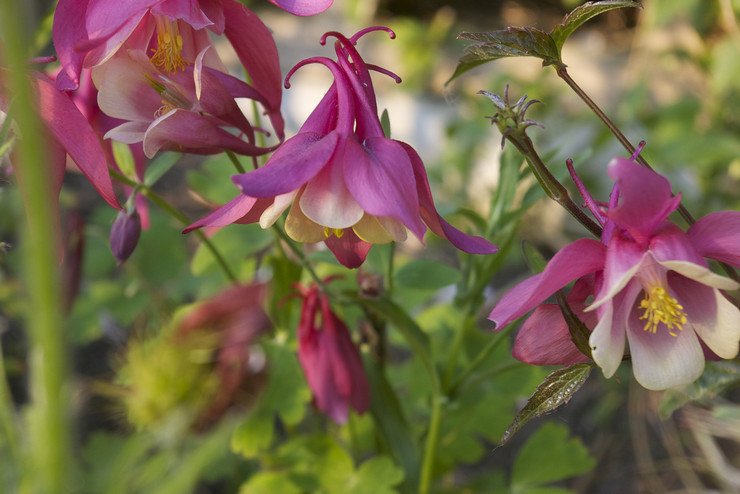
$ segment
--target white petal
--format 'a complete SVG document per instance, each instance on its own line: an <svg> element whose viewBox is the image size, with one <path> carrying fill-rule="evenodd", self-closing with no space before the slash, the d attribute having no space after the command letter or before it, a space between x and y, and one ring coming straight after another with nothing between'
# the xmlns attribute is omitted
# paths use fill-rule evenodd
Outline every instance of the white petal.
<svg viewBox="0 0 740 494"><path fill-rule="evenodd" d="M740 344L740 310L725 298L718 290L696 284L679 283L673 282L672 286L685 310L688 318L686 328L692 328L707 346L720 357L726 359L731 359L737 357Z"/></svg>
<svg viewBox="0 0 740 494"><path fill-rule="evenodd" d="M667 269L674 271L686 277L708 286L719 289L728 290L735 290L740 288L740 284L729 278L716 274L707 268L691 262L685 261L677 261L663 261L659 263Z"/></svg>
<svg viewBox="0 0 740 494"><path fill-rule="evenodd" d="M268 206L261 215L259 223L262 229L266 229L272 226L287 208L293 203L294 199L298 192L297 190L288 193L276 196L272 205Z"/></svg>
<svg viewBox="0 0 740 494"><path fill-rule="evenodd" d="M656 333L643 330L644 324L639 318L638 310L632 310L627 335L632 361L633 370L636 380L644 387L651 390L661 390L690 383L697 379L704 370L704 355L698 339L693 330L689 326L677 332L677 336L671 336L665 328L659 327Z"/></svg>
<svg viewBox="0 0 740 494"><path fill-rule="evenodd" d="M323 168L313 179L308 182L299 202L301 209L307 217L320 225L334 229L342 229L351 227L361 220L364 211L350 193L345 184L342 176L340 167L333 163Z"/></svg>
<svg viewBox="0 0 740 494"><path fill-rule="evenodd" d="M592 356L596 364L601 368L603 373L606 378L612 377L621 363L624 352L625 340L625 336L624 331L613 331L613 304L611 300L606 303L604 312L598 323L590 335L589 342L591 348Z"/></svg>

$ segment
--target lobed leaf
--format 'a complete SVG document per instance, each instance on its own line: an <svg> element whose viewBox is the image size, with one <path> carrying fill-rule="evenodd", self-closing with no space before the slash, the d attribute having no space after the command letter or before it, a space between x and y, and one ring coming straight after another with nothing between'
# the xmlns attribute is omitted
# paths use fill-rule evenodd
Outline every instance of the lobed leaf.
<svg viewBox="0 0 740 494"><path fill-rule="evenodd" d="M458 65L449 82L468 70L485 63L502 58L522 56L529 56L543 59L543 65L548 65L561 63L557 45L549 34L535 28L508 27L507 29L488 32L474 33L461 33L458 38L474 42L466 48L464 54L459 60Z"/></svg>
<svg viewBox="0 0 740 494"><path fill-rule="evenodd" d="M562 22L553 29L550 34L556 45L559 54L563 45L570 35L583 24L594 17L610 10L621 8L631 7L642 8L639 2L631 0L603 0L597 2L591 1L577 7L572 11L566 15Z"/></svg>
<svg viewBox="0 0 740 494"><path fill-rule="evenodd" d="M512 423L505 432L501 440L501 444L508 442L512 436L531 420L539 417L556 409L569 401L585 382L589 376L592 368L591 364L578 364L565 368L559 369L548 375L528 401L522 410L517 414Z"/></svg>

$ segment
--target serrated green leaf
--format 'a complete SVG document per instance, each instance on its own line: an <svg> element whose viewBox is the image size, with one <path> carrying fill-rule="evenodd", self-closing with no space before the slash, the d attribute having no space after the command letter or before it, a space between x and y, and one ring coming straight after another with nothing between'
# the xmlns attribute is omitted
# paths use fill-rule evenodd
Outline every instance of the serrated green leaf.
<svg viewBox="0 0 740 494"><path fill-rule="evenodd" d="M515 418L501 439L501 444L505 444L522 427L531 420L554 410L569 401L585 382L589 376L592 368L591 364L577 364L569 367L557 370L548 375Z"/></svg>
<svg viewBox="0 0 740 494"><path fill-rule="evenodd" d="M415 260L406 264L396 271L395 276L395 281L399 286L421 290L436 290L455 283L460 279L461 273L450 266L438 262L427 260Z"/></svg>
<svg viewBox="0 0 740 494"><path fill-rule="evenodd" d="M169 152L159 153L156 159L149 164L146 169L144 179L144 183L149 187L153 186L158 180L178 162L182 155L179 153Z"/></svg>
<svg viewBox="0 0 740 494"><path fill-rule="evenodd" d="M548 488L543 485L588 472L594 468L596 462L590 455L588 450L577 437L569 438L570 432L566 426L554 423L546 423L531 436L520 450L515 461L512 472L511 491L519 493L552 492L560 492L554 488Z"/></svg>
<svg viewBox="0 0 740 494"><path fill-rule="evenodd" d="M553 29L550 34L556 45L559 54L564 43L573 32L590 19L605 12L620 8L634 7L641 8L641 4L637 1L625 0L604 0L600 1L591 1L577 7L572 11L566 15L562 22Z"/></svg>
<svg viewBox="0 0 740 494"><path fill-rule="evenodd" d="M462 32L457 38L474 42L465 49L464 54L460 59L454 73L450 78L447 83L473 68L485 63L502 58L511 57L529 56L543 59L543 66L561 63L558 49L553 39L549 34L535 28L508 27L507 29L488 32L472 33Z"/></svg>
<svg viewBox="0 0 740 494"><path fill-rule="evenodd" d="M135 161L129 145L118 141L112 141L112 148L114 160L124 176L130 179L138 182L138 178L135 165Z"/></svg>
<svg viewBox="0 0 740 494"><path fill-rule="evenodd" d="M393 494L397 491L392 488L404 480L404 472L393 463L392 460L384 456L379 456L370 459L362 463L359 468L349 480L347 494Z"/></svg>

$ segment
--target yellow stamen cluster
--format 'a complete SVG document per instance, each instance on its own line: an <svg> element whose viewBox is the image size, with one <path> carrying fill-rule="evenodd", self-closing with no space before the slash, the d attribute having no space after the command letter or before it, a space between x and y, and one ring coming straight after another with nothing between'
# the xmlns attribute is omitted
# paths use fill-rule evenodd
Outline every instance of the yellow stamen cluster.
<svg viewBox="0 0 740 494"><path fill-rule="evenodd" d="M640 303L640 307L644 312L640 319L646 321L644 330L656 334L659 324L663 324L666 328L671 336L677 336L676 330L682 330L687 321L686 313L676 299L669 295L662 286L657 286L645 291L645 297Z"/></svg>
<svg viewBox="0 0 740 494"><path fill-rule="evenodd" d="M184 69L188 65L182 57L183 43L183 39L179 32L176 21L156 17L157 33L157 47L151 58L151 62L156 66L168 73L173 73Z"/></svg>
<svg viewBox="0 0 740 494"><path fill-rule="evenodd" d="M324 227L324 238L328 238L334 234L337 238L341 238L344 234L344 230L336 228L332 229L328 227Z"/></svg>

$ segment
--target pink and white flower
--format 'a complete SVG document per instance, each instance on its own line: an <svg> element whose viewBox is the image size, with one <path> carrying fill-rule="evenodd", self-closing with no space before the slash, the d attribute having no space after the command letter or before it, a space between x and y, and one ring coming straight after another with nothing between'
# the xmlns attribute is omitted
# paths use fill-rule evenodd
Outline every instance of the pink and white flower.
<svg viewBox="0 0 740 494"><path fill-rule="evenodd" d="M594 300L582 312L596 314L596 319L586 323L593 328L589 341L593 359L608 378L618 370L628 344L635 377L647 389L659 390L691 382L700 376L704 367L703 344L720 358L731 359L737 356L740 339L740 311L722 291L735 290L740 286L736 281L713 272L708 268L707 257L740 266L740 212L726 211L706 215L685 232L666 219L680 204L680 196L672 196L669 182L662 176L627 159L617 158L609 164L609 174L616 183L609 209L592 208L593 215L605 226L602 241L581 239L565 247L553 257L543 272L524 281L507 293L489 315L499 329L543 303L548 297L574 280L579 279L571 300L582 306L591 294ZM540 335L540 343L554 340L565 342L565 322L544 305L538 308L524 327L525 335L519 337L515 354L527 361L542 363L574 363L580 359L573 351L574 345L562 345L560 352L553 352L554 346L543 343L541 349L521 347L532 344L535 332ZM594 289L583 291L582 287L590 276ZM556 323L557 331L541 324L549 316L549 323Z"/></svg>

